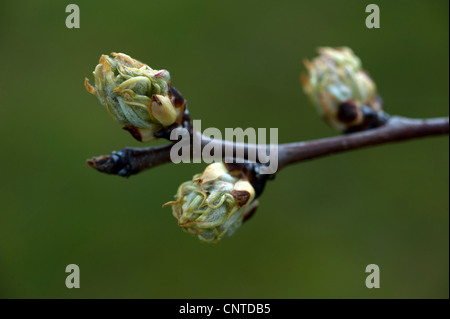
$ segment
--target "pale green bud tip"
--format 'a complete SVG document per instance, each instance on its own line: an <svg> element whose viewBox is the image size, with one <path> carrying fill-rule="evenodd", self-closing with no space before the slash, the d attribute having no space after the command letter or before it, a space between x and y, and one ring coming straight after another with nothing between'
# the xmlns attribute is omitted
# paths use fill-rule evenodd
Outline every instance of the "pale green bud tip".
<svg viewBox="0 0 450 319"><path fill-rule="evenodd" d="M151 113L156 120L164 126L168 126L174 123L176 119L177 115L174 107L171 101L167 96L159 95L155 94L152 97Z"/></svg>
<svg viewBox="0 0 450 319"><path fill-rule="evenodd" d="M310 61L306 60L304 61L308 74L302 73L301 80L305 92L315 106L318 112L324 119L327 123L337 130L344 131L350 127L361 125L365 119L361 108L365 106L377 112L382 110L382 105L378 97L375 83L363 69L360 59L355 55L351 49L346 47L336 48L323 47L318 50L319 56Z"/></svg>
<svg viewBox="0 0 450 319"><path fill-rule="evenodd" d="M133 136L141 141L154 140L153 133L164 127L171 126L182 112L173 105L169 89L170 83L170 73L166 70L155 70L123 53L112 53L111 56L102 55L93 73L95 78L95 86L89 85L89 80L85 78L85 86L88 92L97 96L100 101L116 121L124 126L127 131L134 132Z"/></svg>
<svg viewBox="0 0 450 319"><path fill-rule="evenodd" d="M231 175L228 171L223 163L213 163L208 166L202 174L198 174L194 176L192 181L185 182L179 188L175 196L176 201L166 203L162 206L172 205L174 217L178 219L178 225L183 228L186 232L197 235L200 240L207 242L215 243L226 237L233 235L236 230L240 227L245 216L253 212L259 203L255 199L255 191L251 184L247 181Z"/></svg>

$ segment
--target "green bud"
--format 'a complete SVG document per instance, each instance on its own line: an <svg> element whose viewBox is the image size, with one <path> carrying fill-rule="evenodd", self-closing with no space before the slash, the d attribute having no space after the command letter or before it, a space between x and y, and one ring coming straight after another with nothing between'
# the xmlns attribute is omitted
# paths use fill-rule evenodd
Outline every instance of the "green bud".
<svg viewBox="0 0 450 319"><path fill-rule="evenodd" d="M373 117L373 114L382 111L382 107L381 102L377 94L376 86L374 82L362 68L360 59L355 55L351 49L346 47L338 48L333 48L325 47L318 50L320 55L311 61L305 60L304 63L309 74L302 74L301 81L305 92L315 106L320 116L333 128L341 132L347 131L353 127L361 126L369 120L366 117L367 110ZM367 125L373 125L373 123L367 123ZM380 125L377 121L376 125Z"/></svg>
<svg viewBox="0 0 450 319"><path fill-rule="evenodd" d="M202 174L198 174L194 176L192 181L185 182L179 187L176 196L176 201L166 203L162 206L172 205L174 217L178 219L178 225L183 228L186 232L197 235L200 240L207 242L215 243L226 237L233 235L236 230L240 227L245 216L249 214L255 210L258 204L257 200L254 200L255 192L251 184L246 180L231 175L228 171L223 163L213 163L208 166Z"/></svg>
<svg viewBox="0 0 450 319"><path fill-rule="evenodd" d="M154 138L153 133L164 127L171 126L183 112L172 104L169 88L170 84L170 73L166 70L155 70L123 53L112 53L111 56L102 55L93 73L95 78L95 87L89 84L89 80L85 78L85 86L89 93L96 95L114 119L133 135L137 139L144 142Z"/></svg>

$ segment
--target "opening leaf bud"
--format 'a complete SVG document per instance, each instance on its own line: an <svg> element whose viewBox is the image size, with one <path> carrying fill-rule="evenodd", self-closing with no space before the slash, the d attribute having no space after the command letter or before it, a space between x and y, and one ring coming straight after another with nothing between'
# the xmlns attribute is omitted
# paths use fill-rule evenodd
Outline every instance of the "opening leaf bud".
<svg viewBox="0 0 450 319"><path fill-rule="evenodd" d="M86 77L85 86L88 92L97 96L103 106L107 109L111 116L137 139L142 142L154 139L153 133L164 127L172 125L182 111L176 109L171 100L170 85L170 73L166 70L155 70L123 53L112 53L111 56L102 55L99 62L94 71L95 84L93 87Z"/></svg>
<svg viewBox="0 0 450 319"><path fill-rule="evenodd" d="M382 104L374 82L362 68L360 60L349 47L334 48L323 47L318 50L319 56L310 61L304 60L308 73L302 73L301 80L304 91L308 96L322 118L332 127L340 132L350 132L359 131L380 126L384 124L387 118L386 114L382 110Z"/></svg>
<svg viewBox="0 0 450 319"><path fill-rule="evenodd" d="M230 174L223 163L213 163L208 166L202 174L195 175L192 180L184 183L180 186L175 196L176 201L166 203L162 206L172 205L173 213L174 217L178 219L178 224L186 232L196 235L202 241L214 243L218 242L223 238L231 236L241 225L244 218L257 208L258 202L255 198L255 192L251 184L246 180L235 177Z"/></svg>

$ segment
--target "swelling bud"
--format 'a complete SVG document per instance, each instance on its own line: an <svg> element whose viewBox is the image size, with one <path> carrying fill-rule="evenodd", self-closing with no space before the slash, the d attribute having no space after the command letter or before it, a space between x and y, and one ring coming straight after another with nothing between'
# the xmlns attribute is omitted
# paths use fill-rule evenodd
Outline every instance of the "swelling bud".
<svg viewBox="0 0 450 319"><path fill-rule="evenodd" d="M102 105L107 109L111 116L138 140L144 142L155 139L154 133L173 124L182 118L183 109L174 105L170 91L170 73L166 70L155 70L123 53L112 53L111 56L102 55L99 62L94 71L95 84L93 87L86 77L85 86L88 92L97 96Z"/></svg>
<svg viewBox="0 0 450 319"><path fill-rule="evenodd" d="M196 236L204 242L217 243L223 238L231 236L241 225L245 217L253 213L259 203L255 199L255 191L251 184L246 180L232 175L227 169L223 163L213 163L208 166L202 174L195 175L192 180L181 184L175 196L176 200L165 204L163 206L171 205L173 210L173 216L178 220L178 224L183 230Z"/></svg>

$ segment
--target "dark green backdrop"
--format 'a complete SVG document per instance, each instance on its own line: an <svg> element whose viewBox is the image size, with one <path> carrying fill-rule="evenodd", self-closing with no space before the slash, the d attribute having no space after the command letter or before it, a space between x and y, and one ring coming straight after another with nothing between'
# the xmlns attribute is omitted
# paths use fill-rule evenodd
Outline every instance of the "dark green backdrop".
<svg viewBox="0 0 450 319"><path fill-rule="evenodd" d="M315 114L298 84L303 58L313 58L317 46L351 46L377 82L388 112L413 117L447 116L449 111L449 32L448 1L375 1L381 8L381 29L366 29L365 1L95 1L76 1L81 11L81 29L67 29L65 8L69 1L2 1L0 8L0 202L0 296L7 298L310 298L386 298L449 297L449 212L448 137L438 137L376 147L307 162L284 170L265 188L257 214L232 237L216 245L203 244L180 229L168 208L161 208L161 204L172 199L178 185L203 169L205 164L165 165L128 179L100 174L85 165L86 158L138 144L109 117L96 98L87 93L82 85L85 75L90 77L101 53L124 52L156 68L166 68L171 72L173 83L189 99L192 118L201 119L203 127L271 127L278 127L280 143L335 135ZM72 262L81 267L81 289L65 288L65 267ZM377 263L381 270L381 289L365 288L365 265Z"/></svg>

